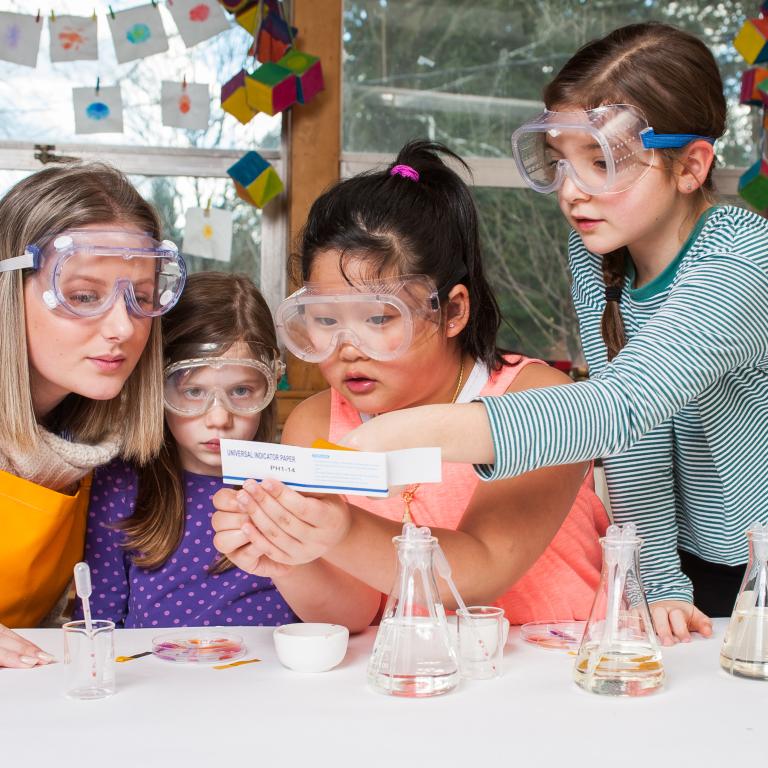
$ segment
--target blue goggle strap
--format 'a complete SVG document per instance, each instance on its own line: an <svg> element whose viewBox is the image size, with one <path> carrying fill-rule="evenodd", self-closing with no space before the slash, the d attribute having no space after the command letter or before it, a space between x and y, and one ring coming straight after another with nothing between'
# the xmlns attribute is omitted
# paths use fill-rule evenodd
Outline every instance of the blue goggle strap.
<svg viewBox="0 0 768 768"><path fill-rule="evenodd" d="M654 149L681 148L694 141L699 140L704 140L711 144L715 144L715 138L693 134L656 134L653 128L649 127L640 132L640 136L644 149Z"/></svg>

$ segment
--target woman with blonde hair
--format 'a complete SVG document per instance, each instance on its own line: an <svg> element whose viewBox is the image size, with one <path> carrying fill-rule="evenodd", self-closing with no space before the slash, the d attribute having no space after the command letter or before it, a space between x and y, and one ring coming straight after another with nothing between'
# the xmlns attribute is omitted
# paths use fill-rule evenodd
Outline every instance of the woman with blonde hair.
<svg viewBox="0 0 768 768"><path fill-rule="evenodd" d="M174 244L161 240L158 215L121 173L105 165L86 164L45 169L17 183L0 201L0 309L4 331L0 354L0 494L3 498L0 531L0 666L31 667L53 659L7 628L37 625L55 608L70 579L73 565L82 557L91 470L119 455L143 464L158 452L163 438L160 316L175 304L183 288L186 270Z"/></svg>

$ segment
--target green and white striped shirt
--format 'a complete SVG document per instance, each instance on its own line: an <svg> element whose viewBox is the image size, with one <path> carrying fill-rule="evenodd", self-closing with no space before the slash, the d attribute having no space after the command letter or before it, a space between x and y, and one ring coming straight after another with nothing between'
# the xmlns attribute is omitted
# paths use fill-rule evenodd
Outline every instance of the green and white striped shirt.
<svg viewBox="0 0 768 768"><path fill-rule="evenodd" d="M588 251L575 231L569 241L572 287L590 379L576 384L482 399L489 416L496 454L495 466L477 466L478 473L487 480L517 475L533 469L603 457L615 521L633 520L645 541L640 560L648 599L692 599L691 584L679 568L678 546L710 562L734 565L747 562L746 528L755 521L768 522L768 220L743 209L723 205L705 212L674 262L650 284L633 290L634 270L628 270L621 305L629 343L609 365L600 332L600 321L605 303L600 257Z"/></svg>

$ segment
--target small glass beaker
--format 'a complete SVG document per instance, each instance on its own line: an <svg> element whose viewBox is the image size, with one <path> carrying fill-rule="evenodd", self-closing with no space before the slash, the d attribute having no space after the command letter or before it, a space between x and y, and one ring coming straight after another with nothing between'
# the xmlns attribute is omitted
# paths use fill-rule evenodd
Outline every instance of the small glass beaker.
<svg viewBox="0 0 768 768"><path fill-rule="evenodd" d="M398 570L394 585L388 597L368 666L368 682L374 689L387 694L406 697L427 697L446 693L457 685L460 679L454 639L449 630L434 574L434 558L437 548L437 539L430 534L429 528L419 528L407 522L402 535L392 538L397 550Z"/></svg>
<svg viewBox="0 0 768 768"><path fill-rule="evenodd" d="M642 540L636 536L634 524L629 523L622 527L615 525L610 526L606 536L600 540L603 551L601 579L579 649L574 668L574 681L587 691L602 694L622 696L636 696L649 694L659 689L665 680L661 652L657 642L639 570L639 550Z"/></svg>
<svg viewBox="0 0 768 768"><path fill-rule="evenodd" d="M720 665L732 675L768 680L768 526L757 523L746 532L749 544L749 561L723 642L720 655Z"/></svg>
<svg viewBox="0 0 768 768"><path fill-rule="evenodd" d="M64 637L64 663L66 667L66 694L69 698L86 700L103 698L115 694L114 637L115 622L104 620L93 620L91 632L88 631L84 620L67 622L63 625Z"/></svg>
<svg viewBox="0 0 768 768"><path fill-rule="evenodd" d="M469 606L464 609L457 609L459 654L460 668L462 677L473 679L489 679L501 676L502 670L503 649L505 640L504 624L505 618L503 609L495 606Z"/></svg>

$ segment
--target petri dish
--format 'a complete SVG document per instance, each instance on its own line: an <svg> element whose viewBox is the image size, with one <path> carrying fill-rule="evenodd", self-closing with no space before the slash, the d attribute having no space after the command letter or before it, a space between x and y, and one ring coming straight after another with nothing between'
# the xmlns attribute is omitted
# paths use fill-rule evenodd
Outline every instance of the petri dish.
<svg viewBox="0 0 768 768"><path fill-rule="evenodd" d="M236 659L244 655L246 648L241 637L224 630L213 628L189 628L166 633L152 639L152 653L157 657L170 662L204 664Z"/></svg>
<svg viewBox="0 0 768 768"><path fill-rule="evenodd" d="M521 638L527 642L540 647L553 650L578 651L586 624L586 621L545 621L541 622L531 622L521 626Z"/></svg>

